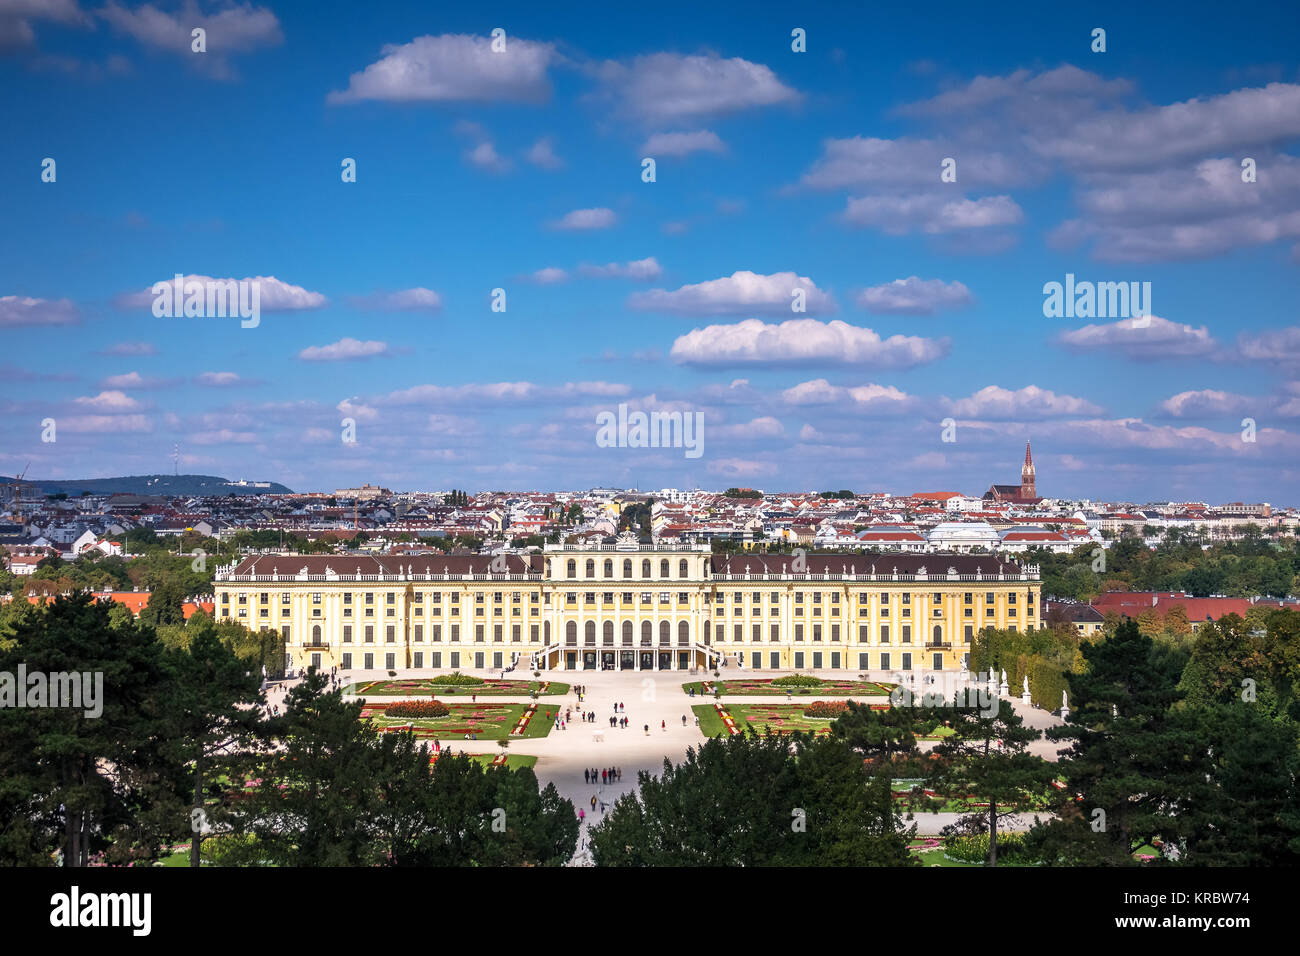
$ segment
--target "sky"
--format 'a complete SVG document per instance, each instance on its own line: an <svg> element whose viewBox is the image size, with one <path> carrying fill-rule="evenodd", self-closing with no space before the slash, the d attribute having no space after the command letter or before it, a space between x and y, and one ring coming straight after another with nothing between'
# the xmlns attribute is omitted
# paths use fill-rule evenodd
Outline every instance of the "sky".
<svg viewBox="0 0 1300 956"><path fill-rule="evenodd" d="M1040 495L1103 500L1296 501L1300 459L1300 4L1054 4L595 4L259 3L0 0L0 473L67 479L173 471L212 474L324 491L368 481L398 490L636 488L983 492L992 483L1017 483L1026 440L1032 440ZM236 317L155 315L153 286L176 275L258 281L260 318L252 328ZM598 444L598 415L628 411L680 413L703 422L697 449ZM1045 285L1134 281L1150 291L1146 316L1047 316Z"/></svg>

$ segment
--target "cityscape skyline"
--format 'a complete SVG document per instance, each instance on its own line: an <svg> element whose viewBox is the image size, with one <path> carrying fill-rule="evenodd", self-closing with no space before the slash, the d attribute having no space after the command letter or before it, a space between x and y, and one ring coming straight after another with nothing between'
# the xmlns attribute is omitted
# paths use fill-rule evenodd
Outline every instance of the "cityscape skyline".
<svg viewBox="0 0 1300 956"><path fill-rule="evenodd" d="M300 3L159 10L55 6L42 13L0 2L1 63L14 119L0 158L4 176L0 320L9 352L0 365L0 473L67 479L172 471L217 474L311 488L376 482L401 488L748 487L966 491L1009 480L1026 439L1055 496L1099 500L1283 501L1300 474L1300 328L1294 307L1300 251L1300 71L1290 44L1295 10L1266 3L1249 25L1115 9L1098 18L1036 9L1003 23L969 11L879 10L871 24L815 9L782 23L691 8L689 39L675 30L676 6L655 18L579 5L558 12L511 4L492 16L390 5L340 34ZM155 288L176 276L255 281L259 321L159 312ZM622 408L701 420L702 454L600 441L599 422ZM1096 294L1048 317L1053 285ZM196 117L195 130L171 136L159 117ZM189 19L208 30L205 53L192 52ZM1099 24L1110 39L1105 52L1092 50Z"/></svg>

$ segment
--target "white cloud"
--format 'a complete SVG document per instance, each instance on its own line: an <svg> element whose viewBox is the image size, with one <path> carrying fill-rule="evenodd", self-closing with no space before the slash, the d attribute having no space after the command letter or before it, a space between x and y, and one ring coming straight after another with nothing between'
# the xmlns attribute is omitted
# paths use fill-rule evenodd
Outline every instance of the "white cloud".
<svg viewBox="0 0 1300 956"><path fill-rule="evenodd" d="M391 392L380 401L387 405L428 404L489 404L562 400L583 396L622 396L631 391L627 385L598 381L568 382L558 386L544 386L529 382L474 383L456 386L420 385Z"/></svg>
<svg viewBox="0 0 1300 956"><path fill-rule="evenodd" d="M124 389L143 389L167 387L175 384L175 380L148 378L135 371L107 377L100 382L100 388L113 390Z"/></svg>
<svg viewBox="0 0 1300 956"><path fill-rule="evenodd" d="M548 68L558 57L553 45L507 36L505 52L492 52L490 37L446 34L419 37L405 44L390 44L382 47L380 60L351 75L347 90L330 92L327 101L334 104L371 100L407 102L473 102L506 101L541 102L550 95Z"/></svg>
<svg viewBox="0 0 1300 956"><path fill-rule="evenodd" d="M313 346L305 348L298 353L298 358L307 361L340 361L366 358L388 354L387 343L375 340L363 341L352 338L346 337L334 343L323 346Z"/></svg>
<svg viewBox="0 0 1300 956"><path fill-rule="evenodd" d="M968 288L959 281L947 282L937 279L925 280L912 276L861 290L854 299L858 305L869 311L881 313L928 315L944 309L955 309L973 304L974 298Z"/></svg>
<svg viewBox="0 0 1300 956"><path fill-rule="evenodd" d="M57 427L62 432L85 434L133 433L143 433L152 431L152 424L146 416L138 414L128 415L100 415L66 416L57 418Z"/></svg>
<svg viewBox="0 0 1300 956"><path fill-rule="evenodd" d="M357 308L386 311L437 312L441 310L443 303L438 292L422 287L387 292L378 292L368 296L354 297L349 301Z"/></svg>
<svg viewBox="0 0 1300 956"><path fill-rule="evenodd" d="M228 387L241 384L240 376L233 372L216 372L210 371L199 374L195 379L198 384L211 387Z"/></svg>
<svg viewBox="0 0 1300 956"><path fill-rule="evenodd" d="M950 403L951 412L957 416L974 419L1009 419L1066 416L1099 415L1104 410L1086 399L1056 393L1031 384L1016 391L990 385L963 399L955 400Z"/></svg>
<svg viewBox="0 0 1300 956"><path fill-rule="evenodd" d="M105 390L95 396L79 397L73 400L77 405L97 411L106 412L124 412L137 410L141 407L140 403L119 390Z"/></svg>
<svg viewBox="0 0 1300 956"><path fill-rule="evenodd" d="M271 276L246 277L242 279L226 278L215 279L209 276L197 274L182 275L183 295L188 296L192 290L191 286L196 283L205 287L209 283L257 283L260 310L266 312L307 310L323 307L328 301L324 295L283 281ZM116 301L121 308L152 308L155 297L152 284L148 289L119 296ZM157 281L174 286L174 275Z"/></svg>
<svg viewBox="0 0 1300 956"><path fill-rule="evenodd" d="M856 327L836 319L827 323L812 319L792 320L777 324L767 324L756 318L730 325L715 325L693 330L675 340L670 355L676 361L683 364L718 365L758 363L793 364L812 362L858 364L882 367L905 368L936 360L948 353L950 341L898 335L883 339L871 329Z"/></svg>
<svg viewBox="0 0 1300 956"><path fill-rule="evenodd" d="M1272 362L1289 363L1300 362L1300 325L1286 328L1254 334L1242 333L1238 339L1238 347L1241 354L1247 359Z"/></svg>
<svg viewBox="0 0 1300 956"><path fill-rule="evenodd" d="M815 314L835 311L836 305L832 297L814 284L811 279L787 272L764 275L742 269L727 277L684 286L674 291L657 289L631 294L627 303L630 308L686 315L721 315L747 313L774 315L791 314L794 289L802 290L807 312Z"/></svg>
<svg viewBox="0 0 1300 956"><path fill-rule="evenodd" d="M112 356L149 356L157 354L157 347L151 342L124 342L115 344L103 350L101 354Z"/></svg>
<svg viewBox="0 0 1300 956"><path fill-rule="evenodd" d="M798 406L807 405L835 405L857 412L873 412L896 413L914 408L917 400L893 386L884 386L872 383L859 386L847 387L835 386L822 378L801 383L783 391L780 396L786 404Z"/></svg>
<svg viewBox="0 0 1300 956"><path fill-rule="evenodd" d="M512 167L509 161L499 155L491 142L485 141L465 153L465 158L470 164L482 169L498 174L506 172Z"/></svg>
<svg viewBox="0 0 1300 956"><path fill-rule="evenodd" d="M637 280L651 280L659 277L663 271L654 256L640 260L631 261L624 263L611 262L605 265L592 265L584 264L579 267L579 273L585 276L594 277L622 278Z"/></svg>
<svg viewBox="0 0 1300 956"><path fill-rule="evenodd" d="M603 207L573 210L554 223L553 227L558 229L579 231L609 228L616 223L617 217L611 209Z"/></svg>
<svg viewBox="0 0 1300 956"><path fill-rule="evenodd" d="M546 267L533 272L531 277L534 281L544 284L553 284L562 282L568 280L568 273L563 269L556 267Z"/></svg>
<svg viewBox="0 0 1300 956"><path fill-rule="evenodd" d="M280 45L284 39L279 22L271 10L246 3L228 6L211 14L202 14L194 0L186 0L174 14L147 3L131 10L111 0L96 13L115 28L145 45L185 57L198 68L219 76L231 75L225 58L232 53L247 52L259 47ZM197 27L206 31L206 52L200 56L192 52L192 30Z"/></svg>
<svg viewBox="0 0 1300 956"><path fill-rule="evenodd" d="M777 470L776 465L772 463L748 459L732 458L712 458L706 467L708 473L731 478L752 478L775 474Z"/></svg>
<svg viewBox="0 0 1300 956"><path fill-rule="evenodd" d="M711 152L720 153L725 152L725 145L717 134L709 130L700 130L689 132L667 132L654 134L648 138L641 148L641 152L644 156L657 157L666 156L679 157L686 156L693 152Z"/></svg>
<svg viewBox="0 0 1300 956"><path fill-rule="evenodd" d="M1207 356L1220 350L1219 344L1209 335L1207 327L1196 328L1155 316L1131 318L1108 324L1090 325L1064 332L1059 337L1059 342L1073 351L1107 350L1135 359L1147 360Z"/></svg>
<svg viewBox="0 0 1300 956"><path fill-rule="evenodd" d="M961 149L957 144L909 137L890 139L857 136L849 139L828 139L823 142L823 154L801 178L802 185L818 189L830 189L887 186L928 186L938 181L942 160L949 158L957 160L958 181L964 185L1005 187L1023 185L1028 177L1024 162L1018 157L983 149L977 152Z"/></svg>
<svg viewBox="0 0 1300 956"><path fill-rule="evenodd" d="M723 114L756 107L796 103L801 94L780 81L769 67L739 58L725 59L715 54L695 55L657 53L636 57L626 63L609 61L597 68L597 74L623 110L647 122L671 122L687 118Z"/></svg>
<svg viewBox="0 0 1300 956"><path fill-rule="evenodd" d="M564 167L564 162L554 151L554 145L551 137L542 137L532 144L525 154L527 161L543 169L550 170L558 169Z"/></svg>
<svg viewBox="0 0 1300 956"><path fill-rule="evenodd" d="M1211 389L1183 391L1174 395L1160 403L1160 410L1171 416L1181 418L1192 418L1239 414L1251 409L1258 409L1264 406L1264 402L1247 396Z"/></svg>
<svg viewBox="0 0 1300 956"><path fill-rule="evenodd" d="M249 444L256 443L258 439L255 433L250 431L236 431L229 429L217 429L219 430L197 432L187 435L187 440L193 444L204 445L237 444Z"/></svg>
<svg viewBox="0 0 1300 956"><path fill-rule="evenodd" d="M71 300L66 299L52 300L12 295L0 296L0 328L33 325L59 325L74 324L79 321L77 308Z"/></svg>
<svg viewBox="0 0 1300 956"><path fill-rule="evenodd" d="M973 200L968 198L952 199L937 193L919 193L907 195L881 195L850 198L842 215L844 221L852 225L878 228L887 234L896 235L918 232L932 235L960 230L1016 225L1023 221L1023 212L1017 203L1008 195L991 196Z"/></svg>

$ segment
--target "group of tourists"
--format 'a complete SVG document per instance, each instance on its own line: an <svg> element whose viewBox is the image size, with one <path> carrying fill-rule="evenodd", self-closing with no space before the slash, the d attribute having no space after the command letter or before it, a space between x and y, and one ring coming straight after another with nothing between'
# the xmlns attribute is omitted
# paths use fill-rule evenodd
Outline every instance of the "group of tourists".
<svg viewBox="0 0 1300 956"><path fill-rule="evenodd" d="M621 768L612 767L610 768L603 768L598 771L596 768L584 769L584 781L590 785L595 785L598 779L601 785L621 781Z"/></svg>

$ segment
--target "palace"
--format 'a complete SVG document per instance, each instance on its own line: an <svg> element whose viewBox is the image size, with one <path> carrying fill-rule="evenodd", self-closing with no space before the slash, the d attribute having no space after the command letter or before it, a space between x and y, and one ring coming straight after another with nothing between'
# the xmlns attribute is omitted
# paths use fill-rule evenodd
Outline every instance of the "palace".
<svg viewBox="0 0 1300 956"><path fill-rule="evenodd" d="M716 666L725 657L750 668L906 671L957 669L967 662L974 635L983 627L1034 629L1041 620L1039 571L989 554L711 554L708 544L641 544L627 536L615 544L547 545L542 553L515 555L256 555L218 569L214 583L217 618L236 620L253 629L279 628L285 638L290 666L354 669L501 668L519 661L541 669L681 670Z"/></svg>

